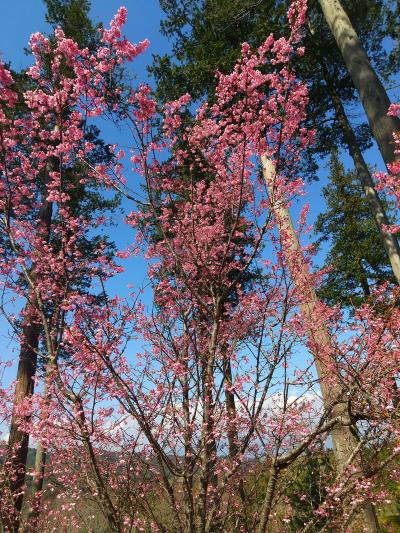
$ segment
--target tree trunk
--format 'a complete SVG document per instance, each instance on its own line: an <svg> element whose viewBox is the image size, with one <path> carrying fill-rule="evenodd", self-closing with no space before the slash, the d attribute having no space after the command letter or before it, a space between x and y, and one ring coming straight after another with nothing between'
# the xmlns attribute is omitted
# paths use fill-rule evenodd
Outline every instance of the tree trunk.
<svg viewBox="0 0 400 533"><path fill-rule="evenodd" d="M38 522L42 501L42 492L43 488L47 456L47 448L43 447L42 443L39 443L36 450L33 480L32 497L31 495L30 509L28 514L26 527L24 529L24 533L40 533L38 529Z"/></svg>
<svg viewBox="0 0 400 533"><path fill-rule="evenodd" d="M362 264L362 262L360 259L359 263L361 274L361 278L360 282L364 297L365 298L366 298L370 297L371 293L368 281L368 277Z"/></svg>
<svg viewBox="0 0 400 533"><path fill-rule="evenodd" d="M343 416L347 417L347 406L345 402L338 403L343 394L339 386L334 386L326 381L328 371L321 357L322 352L332 351L330 334L324 326L315 327L314 317L319 315L319 301L312 282L309 278L309 272L302 258L302 251L287 207L278 200L274 205L274 210L277 220L280 233L288 236L290 240L289 251L299 258L299 264L290 266L294 284L298 284L300 291L304 297L300 307L304 320L308 325L308 337L314 347L313 356L319 380L324 406L329 410L332 406L331 417ZM339 474L345 469L349 460L357 448L357 439L349 427L345 426L337 426L331 431L334 453ZM360 515L365 531L369 533L376 533L378 529L372 507L368 504L360 510ZM271 160L265 153L261 158L264 179L268 190L275 175L275 167ZM362 470L361 459L357 453L354 461L359 469Z"/></svg>
<svg viewBox="0 0 400 533"><path fill-rule="evenodd" d="M384 208L377 193L373 179L359 147L353 130L346 114L342 103L338 95L329 82L330 80L326 79L328 91L330 92L333 104L335 108L336 116L343 130L345 139L356 169L358 177L378 228L395 277L400 286L400 247L396 236L392 234L383 227L390 224Z"/></svg>
<svg viewBox="0 0 400 533"><path fill-rule="evenodd" d="M24 495L23 490L25 478L29 441L29 434L20 427L20 418L18 414L18 408L22 402L34 393L34 383L33 379L36 373L39 340L42 328L37 316L38 306L37 297L32 287L29 292L28 299L25 309L26 313L25 320L21 335L21 344L14 396L12 417L8 445L10 460L10 473L12 477L10 488L14 502L14 515L7 526L12 533L17 532L19 528L20 518ZM47 201L47 188L50 172L53 166L53 161L47 164L43 183L42 203L38 216L38 230L42 235L43 240L49 242L52 216L52 203ZM37 279L33 265L30 279L35 283ZM25 417L23 422L29 422L29 417Z"/></svg>
<svg viewBox="0 0 400 533"><path fill-rule="evenodd" d="M234 392L231 390L233 379L231 362L228 356L225 356L223 363L224 378L226 383L225 390L225 405L229 421L228 436L228 442L229 456L232 461L236 459L240 450L238 443L238 432L236 424L236 408ZM243 505L243 518L246 524L247 523L246 510L246 497L244 487L244 483L241 475L238 484L238 493Z"/></svg>
<svg viewBox="0 0 400 533"><path fill-rule="evenodd" d="M38 524L43 496L43 489L45 477L45 473L48 447L41 440L37 446L35 457L35 462L33 474L33 482L31 500L24 533L40 533L38 530ZM45 388L43 396L46 404L48 407L50 400L50 385L56 371L56 366L57 356L52 350L50 345L47 350L49 358L46 369Z"/></svg>
<svg viewBox="0 0 400 533"><path fill-rule="evenodd" d="M35 459L35 474L36 474L34 482L34 497L43 489L44 481L44 476L46 464L47 456L47 448L42 445L40 442L37 447Z"/></svg>
<svg viewBox="0 0 400 533"><path fill-rule="evenodd" d="M391 102L382 84L373 68L365 51L350 21L339 0L319 0L323 13L340 50L349 73L358 92L369 122L372 132L385 163L387 165L395 160L393 134L400 131L400 121L397 117L387 116L387 112Z"/></svg>
<svg viewBox="0 0 400 533"><path fill-rule="evenodd" d="M199 517L199 533L205 533L209 531L209 526L211 525L207 519L207 515L212 516L211 510L211 506L215 506L215 495L212 502L210 496L210 487L216 493L218 486L218 476L215 469L217 452L215 433L214 410L214 376L213 372L215 360L215 356L219 331L220 305L220 301L216 305L216 310L210 338L210 347L205 360L202 365L202 398L203 402L202 435L201 472L199 478L200 484L198 513ZM219 524L213 524L216 530L218 530Z"/></svg>
<svg viewBox="0 0 400 533"><path fill-rule="evenodd" d="M231 363L228 356L225 355L223 362L223 370L225 382L225 388L224 392L225 396L225 406L228 418L230 422L228 429L228 439L229 457L233 460L237 455L239 450L238 443L238 436L237 429L235 425L236 415L236 407L234 394L231 389L232 385L232 372Z"/></svg>
<svg viewBox="0 0 400 533"><path fill-rule="evenodd" d="M19 525L19 516L22 508L23 498L23 488L25 480L26 464L28 452L29 434L20 428L20 422L16 410L21 403L29 396L33 393L34 384L33 380L36 370L38 345L41 328L39 324L31 324L24 327L22 331L22 340L17 375L17 381L14 394L14 409L11 424L8 444L10 457L10 474L12 477L10 484L10 489L14 502L15 515L11 518L11 522L8 526L12 532L17 532ZM35 313L29 302L27 314L28 319ZM28 418L23 421L27 422Z"/></svg>
<svg viewBox="0 0 400 533"><path fill-rule="evenodd" d="M271 512L277 484L279 472L274 463L270 469L269 473L269 477L266 490L266 494L264 500L260 516L260 522L256 533L267 533L267 529Z"/></svg>

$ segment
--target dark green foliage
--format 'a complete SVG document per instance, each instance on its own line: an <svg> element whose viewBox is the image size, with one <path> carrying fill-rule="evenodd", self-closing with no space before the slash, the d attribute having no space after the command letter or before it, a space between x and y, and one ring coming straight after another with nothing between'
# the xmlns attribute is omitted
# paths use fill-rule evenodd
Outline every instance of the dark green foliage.
<svg viewBox="0 0 400 533"><path fill-rule="evenodd" d="M42 0L47 8L46 21L54 28L60 26L66 35L76 41L81 48L87 47L91 50L94 49L98 39L98 30L99 26L94 26L89 16L91 3L87 0Z"/></svg>
<svg viewBox="0 0 400 533"><path fill-rule="evenodd" d="M241 44L246 41L254 47L262 43L270 33L280 36L288 33L286 13L289 2L280 0L160 0L160 5L166 16L161 25L161 32L172 41L172 55L154 56L154 64L150 69L157 82L157 93L162 100L174 99L188 90L195 99L207 95L215 84L214 77L215 71L229 72L239 56ZM296 66L296 71L300 69L302 74L314 84L320 84L319 58L324 56L329 65L334 65L343 79L336 82L343 84L343 90L348 89L348 98L354 99L354 89L350 81L338 50L321 13L317 0L311 0L309 9L310 29L307 33L305 42L307 53ZM385 2L381 0L348 0L343 2L344 6L363 41L369 55L377 66L382 68L387 65L387 54L381 42L382 35L388 32L384 15ZM323 91L319 90L318 95L325 96Z"/></svg>
<svg viewBox="0 0 400 533"><path fill-rule="evenodd" d="M157 97L163 101L176 98L187 91L196 99L209 97L215 84L214 71L229 72L239 56L241 43L247 41L255 48L271 33L277 36L287 33L286 12L289 2L278 0L159 0L166 17L160 29L172 41L172 54L155 57L151 71L157 81ZM346 141L333 104L332 93L339 97L348 112L358 101L358 96L336 44L322 14L317 0L309 0L309 19L304 37L305 55L297 60L294 66L299 77L307 83L309 90L308 118L306 126L316 130L316 143L306 154L300 170L303 176L314 179L321 157L329 156L333 147L347 149ZM355 198L346 200L346 215L336 213L330 225L328 213L323 232L325 239L342 246L340 256L334 250L335 269L328 277L328 284L321 293L329 302L359 303L368 291L367 284L391 278L383 246L368 206L353 174L351 179L345 186L345 193ZM387 15L388 11L394 12L399 7L385 0L341 0L376 69L382 73L394 73L399 66L391 59L383 42L385 36L394 36L398 21ZM363 150L371 146L371 135L368 124L353 125L359 147ZM338 191L336 184L326 192L332 202L342 206L342 197L334 198ZM330 238L329 231L338 231L342 232Z"/></svg>
<svg viewBox="0 0 400 533"><path fill-rule="evenodd" d="M173 99L188 91L195 99L210 96L211 90L215 85L214 71L230 72L240 53L240 45L245 41L256 47L272 32L276 37L288 33L286 14L288 2L277 0L160 0L160 5L166 15L160 30L172 41L172 55L154 56L154 63L150 70L157 82L157 96L162 101ZM312 155L327 156L332 146L346 146L340 126L336 123L334 110L327 85L332 85L345 105L357 104L358 97L335 42L325 22L316 0L310 0L309 23L304 42L306 50L305 56L298 59L295 68L300 78L308 83L310 97L307 126L316 130L316 143L304 165L303 173L315 178L317 166ZM375 65L382 70L388 66L386 49L382 46L382 36L388 33L384 15L385 2L372 0L347 0L344 5L366 48ZM370 145L370 133L367 125L363 124L356 128L356 135L362 150Z"/></svg>
<svg viewBox="0 0 400 533"><path fill-rule="evenodd" d="M390 52L387 66L384 72L386 79L390 79L391 75L395 72L399 72L400 68L400 0L388 0L387 2L386 9L387 25L389 37L393 40L393 48Z"/></svg>
<svg viewBox="0 0 400 533"><path fill-rule="evenodd" d="M327 495L324 489L334 477L334 469L332 463L332 453L328 450L313 455L309 453L304 458L293 470L293 480L288 491L288 496L292 510L292 516L290 524L290 531L294 533L299 531L310 521L316 517L315 512L324 501ZM322 517L311 531L321 531L324 525L324 520Z"/></svg>
<svg viewBox="0 0 400 533"><path fill-rule="evenodd" d="M254 45L259 44L272 31L277 32L285 24L284 7L274 0L259 1L251 0L160 0L160 5L167 17L161 24L161 32L172 40L173 46L173 55L155 56L154 64L151 69L157 81L157 92L162 101L175 98L188 91L194 98L199 98L209 93L214 84L214 74L217 69L229 73L238 57L241 43L249 40Z"/></svg>
<svg viewBox="0 0 400 533"><path fill-rule="evenodd" d="M370 213L369 206L354 172L346 172L338 157L338 153L333 151L330 162L330 183L322 190L327 206L327 210L319 215L316 224L316 230L321 235L319 242L330 242L330 251L326 258L326 264L331 266L326 282L320 291L320 296L330 304L340 303L346 305L357 306L370 295L371 286L376 283L384 281L394 281L388 258L383 247L379 231ZM390 216L391 212L389 204L384 202L386 212Z"/></svg>

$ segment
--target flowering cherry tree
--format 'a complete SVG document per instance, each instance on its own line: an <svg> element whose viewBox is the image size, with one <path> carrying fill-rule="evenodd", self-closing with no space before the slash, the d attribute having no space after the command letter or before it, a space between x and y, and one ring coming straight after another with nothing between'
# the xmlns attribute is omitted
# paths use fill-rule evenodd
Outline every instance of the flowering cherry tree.
<svg viewBox="0 0 400 533"><path fill-rule="evenodd" d="M1 203L3 242L0 259L2 275L3 307L7 314L7 298L22 297L27 303L20 317L7 316L20 337L21 353L10 432L10 448L7 463L10 467L7 484L12 494L4 511L9 527L17 530L23 495L23 485L29 430L25 426L31 419L31 398L38 355L42 344L46 359L52 366L59 355L65 318L74 306L74 299L79 295L78 284L84 278L94 280L100 276L104 280L115 270L115 266L109 263L101 241L90 257L83 256L78 244L87 234L95 221L78 215L73 208L72 198L78 186L98 179L87 165L96 146L85 140L85 124L89 118L103 113L109 108L111 95L107 86L111 70L123 61L132 59L146 48L147 44L133 45L120 37L120 28L126 14L123 9L113 21L109 30L104 30L97 56L90 54L88 49L80 50L72 40L66 38L61 30L56 31L54 44L40 34L32 35L30 44L36 63L27 71L33 86L20 95L16 92L11 75L1 63ZM67 178L71 168L79 166L79 162L88 168L78 183Z"/></svg>
<svg viewBox="0 0 400 533"><path fill-rule="evenodd" d="M326 526L341 531L376 531L374 506L386 498L378 477L385 470L395 479L399 429L396 386L399 358L397 288L378 287L372 303L363 305L353 318L321 304L314 295L322 274L312 272L312 248L299 246L308 230L306 204L295 227L287 217L288 209L306 193L299 171L303 150L312 142L313 133L303 128L308 91L292 70L292 55L301 53L301 30L306 14L306 2L296 0L289 7L290 36L286 38L269 36L256 52L244 43L240 60L231 74L219 74L214 104L202 103L191 124L186 125L184 111L191 101L188 94L159 110L149 87L111 89L108 81L111 70L142 53L148 42L133 45L120 35L127 11L121 7L93 55L57 31L54 44L37 33L30 40L36 63L28 72L38 87L23 94L26 112L17 115L18 96L10 73L0 66L2 227L5 236L0 255L1 284L5 294L28 302L20 317L8 316L23 342L26 327L38 327L41 341L34 348L36 356L43 353L47 371L36 375L36 392L13 398L5 386L0 398L1 414L27 439L30 434L42 450L35 469L32 494L28 494L24 480L26 465L19 454L22 439L12 441L1 469L2 519L6 531L59 531L61 527L93 528L100 511L98 528L119 532L138 531L192 532L231 531L290 531L294 520L293 494L311 509L301 531L314 531ZM123 192L135 202L125 227L134 234L131 247L118 253L120 259L142 252L148 261L148 277L153 293L153 309L148 313L138 294L108 296L106 281L121 269L106 256L102 242L90 256L82 254L77 242L103 221L77 215L70 205L75 184L64 175L79 162L85 170L82 181L92 180ZM136 175L141 176L146 198L136 198L124 167L125 152L116 148L113 164L93 165L89 157L94 146L84 140L84 127L89 118L115 111L132 136L130 159ZM296 476L308 460L328 456L321 500L307 503L307 495L296 490ZM80 289L78 282L84 275L100 293L99 298ZM329 452L329 434L333 438L334 454ZM267 62L275 67L271 73L262 68ZM44 208L53 214L43 219ZM11 304L4 298L5 313Z"/></svg>

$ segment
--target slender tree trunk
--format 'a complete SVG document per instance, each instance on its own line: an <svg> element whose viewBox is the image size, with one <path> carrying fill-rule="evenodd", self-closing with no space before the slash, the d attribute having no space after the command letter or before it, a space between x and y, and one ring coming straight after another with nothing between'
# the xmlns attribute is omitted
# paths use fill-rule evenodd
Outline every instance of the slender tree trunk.
<svg viewBox="0 0 400 533"><path fill-rule="evenodd" d="M195 507L193 493L194 479L194 475L193 471L194 467L193 462L194 453L192 445L193 429L192 430L190 411L189 386L188 376L189 372L187 363L185 360L185 375L182 386L183 391L182 398L182 402L185 420L185 470L183 478L184 489L185 511L186 522L185 529L188 532L195 531Z"/></svg>
<svg viewBox="0 0 400 533"><path fill-rule="evenodd" d="M10 430L8 445L10 457L10 474L12 477L10 484L10 490L14 499L14 509L15 515L11 519L11 523L7 524L12 532L17 532L19 525L19 516L22 508L23 498L24 497L23 490L25 479L26 465L28 453L29 435L27 432L20 428L20 421L17 412L18 406L29 396L33 393L33 380L36 370L38 345L41 328L39 324L29 324L22 329L22 342L20 351L16 385L14 395L14 408ZM26 316L27 314L27 320L35 319L34 302L27 304ZM26 417L24 422L29 421Z"/></svg>
<svg viewBox="0 0 400 533"><path fill-rule="evenodd" d="M232 461L235 460L240 450L238 443L238 433L236 425L236 411L235 396L231 389L233 380L231 361L227 355L224 359L223 364L224 378L226 383L225 390L225 405L229 421L228 436L228 440L229 456ZM243 517L246 523L247 522L245 502L246 502L246 497L244 487L244 483L241 475L238 484L238 493L243 505Z"/></svg>
<svg viewBox="0 0 400 533"><path fill-rule="evenodd" d="M38 529L38 522L42 501L42 492L44 484L47 455L47 448L42 445L42 443L38 443L36 451L33 478L32 497L31 495L30 509L28 514L26 527L24 529L24 533L40 533Z"/></svg>
<svg viewBox="0 0 400 533"><path fill-rule="evenodd" d="M319 0L323 13L340 50L349 73L358 92L373 134L386 165L395 160L393 134L400 131L400 119L386 115L390 105L390 101L383 86L371 64L363 46L339 0Z"/></svg>
<svg viewBox="0 0 400 533"><path fill-rule="evenodd" d="M24 531L24 533L40 533L38 530L38 520L39 518L43 495L43 490L47 457L47 447L41 440L37 446L35 457L32 492L30 506ZM43 396L45 400L46 405L48 405L50 401L50 385L56 369L57 354L53 351L52 346L48 346L47 353L48 351L49 360L46 367L45 388Z"/></svg>
<svg viewBox="0 0 400 533"><path fill-rule="evenodd" d="M189 358L189 348L187 348L186 355L183 362L185 369L181 382L182 390L182 404L185 422L184 441L184 464L183 487L184 509L186 522L185 525L185 532L195 531L195 507L193 491L194 483L194 464L193 457L195 456L192 445L193 429L191 422L190 403L190 393L189 376L190 374L188 362ZM184 332L187 333L187 323L186 321L189 317L189 312L184 317Z"/></svg>
<svg viewBox="0 0 400 533"><path fill-rule="evenodd" d="M42 326L37 316L38 302L35 293L31 288L28 297L28 301L25 308L25 324L22 329L21 338L21 344L14 396L12 417L8 445L10 460L10 473L12 477L10 487L14 500L14 515L7 526L12 533L17 532L19 528L20 518L24 495L23 489L25 481L26 466L29 442L29 435L25 430L21 429L20 418L18 414L18 408L24 400L34 393L34 377L36 373L39 342ZM43 239L48 242L50 235L50 229L52 217L52 203L47 201L47 187L50 173L54 161L49 161L45 173L43 186L42 201L38 216L38 230L41 234ZM33 265L31 276L33 283L38 282ZM29 417L25 417L23 422L29 422Z"/></svg>
<svg viewBox="0 0 400 533"><path fill-rule="evenodd" d="M395 277L400 286L400 247L396 236L387 231L384 227L390 224L384 208L377 193L373 179L359 147L354 133L338 94L331 85L329 79L326 79L328 91L330 92L333 104L335 108L336 116L343 130L344 135L348 148L356 169L358 177L378 228Z"/></svg>
<svg viewBox="0 0 400 533"><path fill-rule="evenodd" d="M216 492L218 483L218 479L215 473L216 453L216 449L213 413L214 408L213 403L212 372L210 361L205 362L206 367L203 372L203 388L202 388L204 403L204 408L202 430L203 434L202 439L202 461L200 480L201 489L199 495L200 533L207 533L209 525L207 519L211 505L215 504L210 502L209 493L210 485Z"/></svg>
<svg viewBox="0 0 400 533"><path fill-rule="evenodd" d="M308 337L314 347L313 355L319 379L323 402L327 409L332 409L331 413L333 417L347 415L347 403L337 403L343 395L339 386L334 386L326 381L329 372L321 356L322 353L332 351L331 340L329 333L325 327L321 326L315 327L314 317L319 315L319 301L308 272L307 266L302 261L302 252L288 208L278 201L273 204L280 232L288 237L290 242L290 252L299 257L301 263L293 267L297 270L291 273L295 284L299 284L299 289L304 297L300 307L304 320L308 326ZM337 426L331 431L334 453L339 474L345 469L349 460L357 448L357 438L348 426ZM378 529L374 513L371 505L367 505L360 510L360 515L365 531L369 533L376 533ZM263 173L266 185L269 190L275 174L274 164L265 153L261 158ZM362 470L361 459L357 453L354 461L359 469ZM259 528L259 533L266 531Z"/></svg>
<svg viewBox="0 0 400 533"><path fill-rule="evenodd" d="M213 374L217 341L219 330L220 302L218 302L210 339L210 348L206 359L203 363L202 374L202 389L203 409L202 432L202 453L200 481L199 504L199 533L208 533L210 524L207 515L211 515L210 511L215 502L210 500L209 493L210 488L217 492L218 484L218 476L215 471L217 450L216 447L214 413L214 374ZM216 528L218 531L218 525L214 524Z"/></svg>
<svg viewBox="0 0 400 533"><path fill-rule="evenodd" d="M368 277L362 264L362 261L360 260L359 264L361 272L361 277L360 282L362 289L364 297L364 298L368 298L371 294L371 293L368 281Z"/></svg>
<svg viewBox="0 0 400 533"><path fill-rule="evenodd" d="M34 482L34 492L33 490L34 497L40 492L42 491L44 483L44 476L46 464L47 456L47 447L44 447L42 443L39 443L37 447L35 459L35 474L36 474Z"/></svg>
<svg viewBox="0 0 400 533"><path fill-rule="evenodd" d="M279 469L273 464L270 469L269 473L269 477L266 490L266 493L263 504L260 517L260 522L256 533L267 533L267 529L271 512L277 484L279 473Z"/></svg>
<svg viewBox="0 0 400 533"><path fill-rule="evenodd" d="M226 355L223 361L223 368L225 383L225 388L224 392L225 396L225 407L229 421L228 434L228 438L229 458L234 459L238 453L237 430L235 426L236 412L235 397L231 389L232 385L232 370L230 361Z"/></svg>
<svg viewBox="0 0 400 533"><path fill-rule="evenodd" d="M93 478L96 485L96 489L99 495L99 501L101 510L107 522L109 533L123 533L123 527L118 510L115 506L111 496L110 495L110 489L100 471L93 444L91 441L84 412L84 406L81 398L77 396L75 400L75 404L80 414L78 419L83 438L83 443L89 456Z"/></svg>

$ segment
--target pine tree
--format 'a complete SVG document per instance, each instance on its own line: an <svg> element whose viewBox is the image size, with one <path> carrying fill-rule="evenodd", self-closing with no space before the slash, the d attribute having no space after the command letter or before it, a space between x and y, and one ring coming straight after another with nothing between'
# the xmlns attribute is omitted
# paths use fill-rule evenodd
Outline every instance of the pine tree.
<svg viewBox="0 0 400 533"><path fill-rule="evenodd" d="M381 243L380 235L376 225L370 214L369 207L354 171L346 171L339 159L338 152L334 151L331 156L329 166L329 184L323 188L323 193L327 206L327 210L319 215L316 224L316 231L321 234L319 243L329 243L329 251L325 260L325 266L330 267L326 282L320 291L320 296L331 305L337 303L353 306L357 306L370 296L372 285L386 281L395 282L394 278L390 268L390 264ZM390 207L386 202L385 210L391 214Z"/></svg>
<svg viewBox="0 0 400 533"><path fill-rule="evenodd" d="M47 8L47 12L45 17L47 22L54 28L61 27L66 35L74 40L82 48L87 47L91 50L95 49L96 42L98 42L99 35L98 30L101 25L94 25L89 16L91 4L89 0L43 0Z"/></svg>

